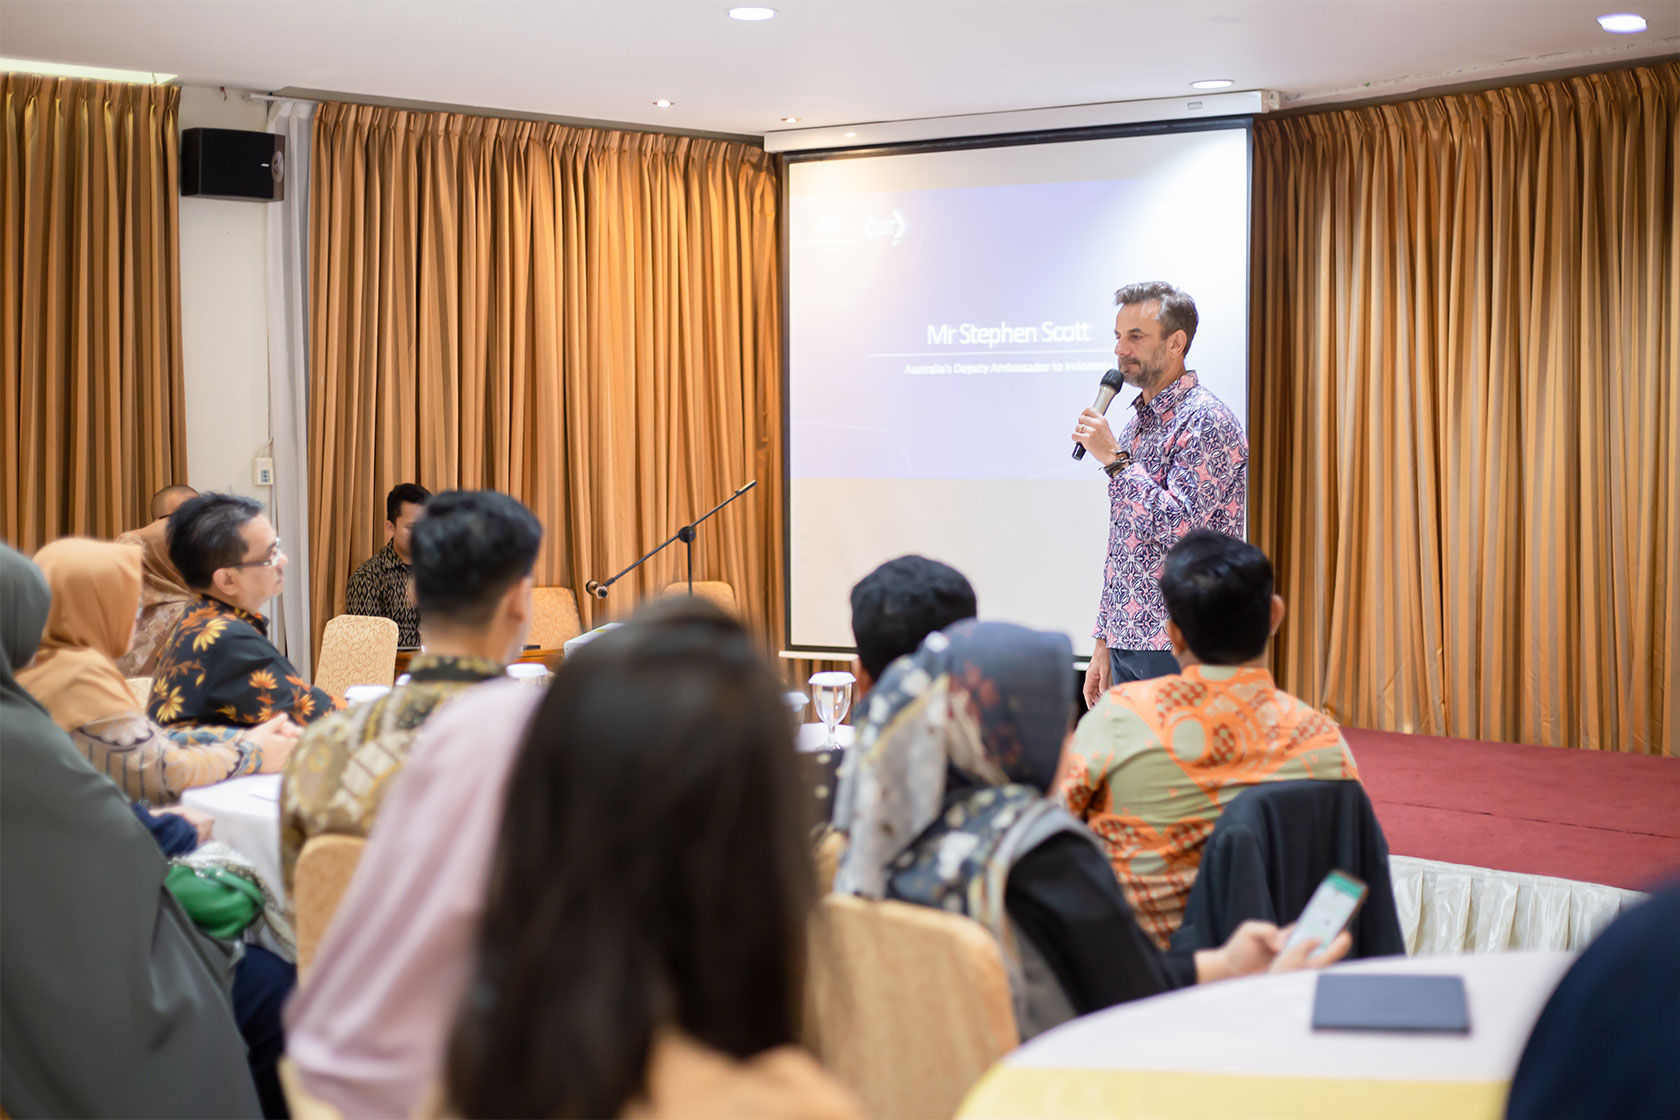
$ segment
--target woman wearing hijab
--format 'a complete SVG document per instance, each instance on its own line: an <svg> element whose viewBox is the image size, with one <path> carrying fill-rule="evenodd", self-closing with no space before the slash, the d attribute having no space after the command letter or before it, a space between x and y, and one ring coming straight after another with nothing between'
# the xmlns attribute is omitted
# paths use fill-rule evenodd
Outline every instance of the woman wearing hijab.
<svg viewBox="0 0 1680 1120"><path fill-rule="evenodd" d="M1301 967L1316 945L1303 945L1280 957L1281 932L1267 923L1247 922L1219 949L1163 955L1139 928L1095 835L1046 795L1054 788L1073 713L1072 649L1066 637L1003 623L967 621L928 636L916 653L894 661L868 696L841 799L849 845L836 874L835 891L916 903L967 916L983 924L998 943L1010 978L1019 1032L1023 1041L1069 1018L1181 986L1274 968ZM1346 953L1345 934L1312 963L1324 965Z"/></svg>
<svg viewBox="0 0 1680 1120"><path fill-rule="evenodd" d="M116 543L141 546L143 556L143 580L138 618L126 652L116 661L124 677L150 676L154 672L160 648L188 608L197 601L198 595L186 586L183 578L169 557L167 534L168 514L197 492L182 486L166 488L153 498L153 509L162 513L144 527L120 534Z"/></svg>
<svg viewBox="0 0 1680 1120"><path fill-rule="evenodd" d="M11 1116L68 1115L253 1117L261 1113L229 993L235 961L230 948L199 934L164 886L166 861L119 791L90 767L44 710L17 682L15 670L34 654L48 616L49 588L36 567L14 551L0 544L0 821L0 1106Z"/></svg>
<svg viewBox="0 0 1680 1120"><path fill-rule="evenodd" d="M116 663L128 647L141 599L142 555L134 546L67 537L44 546L34 558L51 589L51 605L37 658L17 675L94 768L114 780L132 800L167 806L178 801L183 791L247 774L280 771L299 730L282 714L257 727L159 726L141 710Z"/></svg>

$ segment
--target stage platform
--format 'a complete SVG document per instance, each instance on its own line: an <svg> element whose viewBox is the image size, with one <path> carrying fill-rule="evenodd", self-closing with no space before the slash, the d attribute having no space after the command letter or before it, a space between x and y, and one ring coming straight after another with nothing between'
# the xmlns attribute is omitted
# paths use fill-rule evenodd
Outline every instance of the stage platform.
<svg viewBox="0 0 1680 1120"><path fill-rule="evenodd" d="M1680 875L1680 759L1344 729L1367 790L1373 800L1393 854L1642 890L1665 878Z"/></svg>
<svg viewBox="0 0 1680 1120"><path fill-rule="evenodd" d="M1577 949L1655 884L1680 876L1680 759L1344 729L1390 846L1397 901L1410 952L1425 954L1544 948Z"/></svg>

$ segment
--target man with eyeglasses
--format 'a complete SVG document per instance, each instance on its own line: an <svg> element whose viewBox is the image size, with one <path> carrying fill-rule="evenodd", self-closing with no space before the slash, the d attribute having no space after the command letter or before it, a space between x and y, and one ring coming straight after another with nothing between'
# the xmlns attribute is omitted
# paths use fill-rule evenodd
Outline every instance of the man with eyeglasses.
<svg viewBox="0 0 1680 1120"><path fill-rule="evenodd" d="M258 502L241 496L209 493L185 502L170 516L168 530L170 559L200 599L182 618L159 653L147 712L158 723L257 725L283 713L303 725L342 706L344 702L308 685L288 659L267 638L267 621L260 608L281 591L287 559L275 530Z"/></svg>

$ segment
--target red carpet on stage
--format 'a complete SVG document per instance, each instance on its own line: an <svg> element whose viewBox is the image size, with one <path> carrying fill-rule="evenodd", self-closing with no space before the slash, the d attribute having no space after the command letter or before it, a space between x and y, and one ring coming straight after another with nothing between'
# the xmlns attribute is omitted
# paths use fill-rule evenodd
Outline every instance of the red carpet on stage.
<svg viewBox="0 0 1680 1120"><path fill-rule="evenodd" d="M1393 854L1645 890L1663 879L1680 875L1680 759L1344 729Z"/></svg>

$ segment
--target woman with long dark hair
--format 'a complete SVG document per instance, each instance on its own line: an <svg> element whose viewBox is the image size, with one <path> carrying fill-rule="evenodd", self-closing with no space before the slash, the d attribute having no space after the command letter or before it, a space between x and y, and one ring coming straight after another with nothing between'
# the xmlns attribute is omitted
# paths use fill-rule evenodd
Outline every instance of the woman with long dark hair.
<svg viewBox="0 0 1680 1120"><path fill-rule="evenodd" d="M475 975L456 1021L447 1056L447 1104L464 1116L852 1115L857 1107L794 1042L802 1003L806 924L815 896L791 728L779 685L737 622L701 601L666 600L567 659L538 712L513 771L482 924Z"/></svg>

